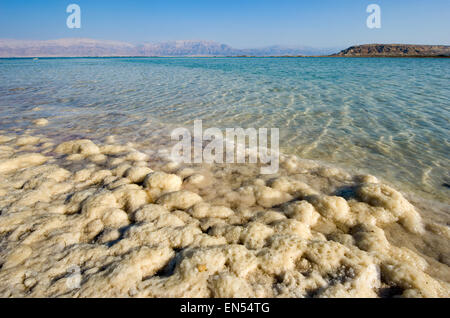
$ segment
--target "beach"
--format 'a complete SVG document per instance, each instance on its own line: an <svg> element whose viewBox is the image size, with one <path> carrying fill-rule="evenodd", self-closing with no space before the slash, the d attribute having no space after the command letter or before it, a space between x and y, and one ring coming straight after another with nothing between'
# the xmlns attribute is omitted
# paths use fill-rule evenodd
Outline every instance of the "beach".
<svg viewBox="0 0 450 318"><path fill-rule="evenodd" d="M448 111L448 60L423 61L314 59L261 59L247 59L248 70L236 59L95 59L1 60L0 156L0 297L415 297L450 297L449 205L448 196ZM259 164L180 164L172 161L170 133L176 126L191 128L195 119L204 119L205 127L280 127L280 168L276 174L261 174Z"/></svg>

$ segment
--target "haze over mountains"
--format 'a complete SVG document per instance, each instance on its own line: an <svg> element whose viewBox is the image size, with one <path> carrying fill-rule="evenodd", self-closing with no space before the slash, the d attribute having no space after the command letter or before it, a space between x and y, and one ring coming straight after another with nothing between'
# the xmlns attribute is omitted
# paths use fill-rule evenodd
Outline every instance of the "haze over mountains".
<svg viewBox="0 0 450 318"><path fill-rule="evenodd" d="M124 42L88 39L66 38L68 39L49 40L45 41L29 40L0 39L0 57L81 57L96 56L100 57L109 56L220 56L287 56L310 55L326 55L334 53L340 50L336 48L321 49L309 47L296 47L272 46L263 48L247 49L237 49L225 44L221 44L213 41L198 41L190 40L150 43L133 44Z"/></svg>

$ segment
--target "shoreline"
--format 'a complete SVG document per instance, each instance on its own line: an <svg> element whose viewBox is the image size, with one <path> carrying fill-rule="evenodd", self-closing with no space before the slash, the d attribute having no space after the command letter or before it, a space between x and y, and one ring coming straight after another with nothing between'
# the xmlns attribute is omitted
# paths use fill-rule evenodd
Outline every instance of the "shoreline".
<svg viewBox="0 0 450 318"><path fill-rule="evenodd" d="M450 58L450 56L387 56L369 56L371 55L363 56L336 56L332 55L306 56L288 56L290 55L282 56L197 56L193 56L187 55L189 56L28 56L0 57L0 59L41 59L65 59L88 58L150 58L174 58L172 59L181 58L395 58L393 59L402 58L434 58L441 59Z"/></svg>

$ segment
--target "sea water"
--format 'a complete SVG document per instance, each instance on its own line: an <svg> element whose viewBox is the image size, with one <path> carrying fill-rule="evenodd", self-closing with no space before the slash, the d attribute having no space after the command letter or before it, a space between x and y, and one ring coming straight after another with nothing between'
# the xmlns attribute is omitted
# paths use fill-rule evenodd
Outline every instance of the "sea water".
<svg viewBox="0 0 450 318"><path fill-rule="evenodd" d="M203 120L204 127L235 128L280 128L280 151L355 171L374 174L401 189L446 204L450 203L450 59L376 58L51 58L47 59L0 59L0 130L5 133L21 132L31 127L34 119L45 117L50 120L48 126L36 129L42 134L61 139L82 138L100 139L113 133L126 141L143 141L155 136L163 143L171 137L161 129L169 130L178 127L192 128L194 120Z"/></svg>

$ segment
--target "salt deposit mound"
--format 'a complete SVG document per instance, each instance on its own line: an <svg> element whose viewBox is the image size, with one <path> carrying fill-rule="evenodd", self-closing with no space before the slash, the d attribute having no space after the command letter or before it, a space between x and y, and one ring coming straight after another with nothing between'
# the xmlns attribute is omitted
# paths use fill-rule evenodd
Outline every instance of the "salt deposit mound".
<svg viewBox="0 0 450 318"><path fill-rule="evenodd" d="M139 149L114 143L96 144L90 140L72 140L55 146L52 140L37 136L0 136L0 297L388 297L393 296L416 297L450 297L449 245L450 231L445 224L429 220L399 192L371 176L352 176L339 169L325 167L293 157L281 157L281 171L275 176L258 175L259 168L248 165L223 165L182 167L170 162L157 162Z"/></svg>

